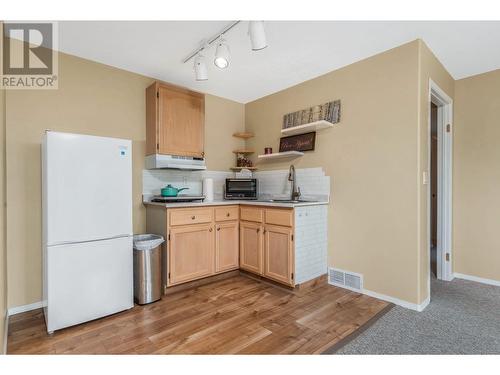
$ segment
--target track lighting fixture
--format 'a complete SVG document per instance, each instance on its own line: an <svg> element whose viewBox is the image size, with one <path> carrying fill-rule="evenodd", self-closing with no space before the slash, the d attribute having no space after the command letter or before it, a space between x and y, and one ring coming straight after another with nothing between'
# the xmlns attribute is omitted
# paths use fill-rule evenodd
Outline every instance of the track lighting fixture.
<svg viewBox="0 0 500 375"><path fill-rule="evenodd" d="M214 60L214 63L218 68L223 69L227 68L229 66L229 62L230 56L229 47L226 42L221 36L219 39L217 43L216 52Z"/></svg>
<svg viewBox="0 0 500 375"><path fill-rule="evenodd" d="M197 81L203 81L208 80L208 77L207 68L204 56L199 53L198 53L196 57L195 56L194 64L195 76Z"/></svg>
<svg viewBox="0 0 500 375"><path fill-rule="evenodd" d="M229 24L217 34L210 38L202 41L201 46L190 53L183 61L184 64L194 58L194 65L195 77L197 81L203 81L208 79L208 70L204 56L200 54L202 51L207 49L214 43L216 43L216 50L214 60L214 65L221 69L224 69L228 67L230 62L230 52L228 44L223 38L225 34L242 21L234 21ZM257 51L267 47L267 43L263 21L249 21L248 30L248 34L250 38L252 51Z"/></svg>
<svg viewBox="0 0 500 375"><path fill-rule="evenodd" d="M250 38L252 49L254 51L263 49L267 47L267 44L265 32L264 25L263 21L249 21L249 28L248 33Z"/></svg>

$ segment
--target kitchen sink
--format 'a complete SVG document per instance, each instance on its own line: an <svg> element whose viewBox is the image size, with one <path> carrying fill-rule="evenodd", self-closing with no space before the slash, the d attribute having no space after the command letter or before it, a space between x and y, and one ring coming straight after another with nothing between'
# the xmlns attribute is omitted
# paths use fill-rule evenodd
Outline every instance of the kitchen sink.
<svg viewBox="0 0 500 375"><path fill-rule="evenodd" d="M282 199L270 199L266 200L261 200L261 202L280 203L310 203L315 202L317 201L309 200L304 200L298 199L300 200Z"/></svg>

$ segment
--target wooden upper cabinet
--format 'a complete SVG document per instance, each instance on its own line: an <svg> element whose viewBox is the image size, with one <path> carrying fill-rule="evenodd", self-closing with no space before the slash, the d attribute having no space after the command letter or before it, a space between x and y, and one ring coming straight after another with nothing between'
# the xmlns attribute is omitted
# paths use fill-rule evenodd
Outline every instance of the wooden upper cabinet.
<svg viewBox="0 0 500 375"><path fill-rule="evenodd" d="M205 99L204 95L182 88L156 82L146 89L146 153L150 155L155 153L171 155L200 157L204 157L204 137Z"/></svg>

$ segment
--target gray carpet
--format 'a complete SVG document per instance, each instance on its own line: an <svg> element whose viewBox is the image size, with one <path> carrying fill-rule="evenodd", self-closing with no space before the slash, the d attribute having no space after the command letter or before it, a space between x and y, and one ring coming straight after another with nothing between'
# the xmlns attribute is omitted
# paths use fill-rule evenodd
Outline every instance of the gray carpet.
<svg viewBox="0 0 500 375"><path fill-rule="evenodd" d="M431 283L431 302L423 312L417 312L396 306L378 320L368 329L339 349L335 354L500 354L500 287L486 285L469 281L456 279L451 282L445 282L434 279Z"/></svg>

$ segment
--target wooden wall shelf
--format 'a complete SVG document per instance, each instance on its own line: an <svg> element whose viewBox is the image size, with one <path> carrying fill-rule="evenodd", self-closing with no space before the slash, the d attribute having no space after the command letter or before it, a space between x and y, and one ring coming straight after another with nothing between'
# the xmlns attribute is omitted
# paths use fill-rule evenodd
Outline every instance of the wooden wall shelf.
<svg viewBox="0 0 500 375"><path fill-rule="evenodd" d="M238 132L233 134L234 137L246 139L254 137L254 134L250 132Z"/></svg>
<svg viewBox="0 0 500 375"><path fill-rule="evenodd" d="M244 149L240 149L236 150L233 150L233 153L238 154L250 154L254 153L254 150Z"/></svg>

